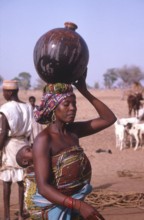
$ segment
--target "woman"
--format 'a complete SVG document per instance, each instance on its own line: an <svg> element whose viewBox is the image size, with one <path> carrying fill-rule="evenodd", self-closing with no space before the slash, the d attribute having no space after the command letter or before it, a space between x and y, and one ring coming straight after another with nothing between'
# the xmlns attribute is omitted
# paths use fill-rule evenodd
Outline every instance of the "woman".
<svg viewBox="0 0 144 220"><path fill-rule="evenodd" d="M99 117L86 121L78 122L74 122L77 110L76 103L76 97L73 92L72 86L65 84L49 84L45 89L41 104L37 110L34 110L35 119L40 123L46 123L50 122L46 129L43 130L35 139L33 147L33 159L37 185L39 194L32 200L36 203L35 204L39 203L41 196L45 197L46 201L43 202L43 219L56 220L61 219L65 220L72 219L88 219L93 220L104 219L97 210L83 200L87 194L91 192L92 188L90 184L91 176L91 166L89 161L79 144L79 138L94 134L112 125L116 120L116 118L112 111L102 102L92 95L87 88L85 78L84 76L74 84L79 91L94 107L99 115ZM47 199L51 203L46 205Z"/></svg>

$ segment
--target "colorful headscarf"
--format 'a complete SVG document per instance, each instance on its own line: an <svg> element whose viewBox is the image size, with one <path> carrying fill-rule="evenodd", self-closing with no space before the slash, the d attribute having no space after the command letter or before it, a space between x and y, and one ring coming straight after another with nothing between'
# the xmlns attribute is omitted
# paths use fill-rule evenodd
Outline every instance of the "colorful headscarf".
<svg viewBox="0 0 144 220"><path fill-rule="evenodd" d="M72 86L69 84L60 83L57 83L53 84L48 84L44 87L43 91L43 95L41 101L40 106L35 106L37 107L33 110L34 114L34 117L37 122L41 124L47 124L51 122L51 115L52 111L56 108L58 104L64 100L65 98L74 94Z"/></svg>

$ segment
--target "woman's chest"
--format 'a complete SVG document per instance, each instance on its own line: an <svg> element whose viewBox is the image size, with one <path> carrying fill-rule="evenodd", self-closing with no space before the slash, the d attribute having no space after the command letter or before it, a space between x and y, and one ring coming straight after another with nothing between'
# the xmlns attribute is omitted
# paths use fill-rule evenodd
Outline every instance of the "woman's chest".
<svg viewBox="0 0 144 220"><path fill-rule="evenodd" d="M51 148L51 152L52 156L54 156L60 153L65 150L69 149L70 147L77 146L79 145L79 141L77 137L73 135L62 135L64 136L59 135L54 137L50 147Z"/></svg>

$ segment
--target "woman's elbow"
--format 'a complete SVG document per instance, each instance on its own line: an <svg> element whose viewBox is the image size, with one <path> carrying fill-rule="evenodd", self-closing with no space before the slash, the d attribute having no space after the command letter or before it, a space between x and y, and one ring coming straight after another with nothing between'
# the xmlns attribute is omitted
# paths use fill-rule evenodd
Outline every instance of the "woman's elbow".
<svg viewBox="0 0 144 220"><path fill-rule="evenodd" d="M45 192L44 187L38 187L38 193L44 197L45 197Z"/></svg>
<svg viewBox="0 0 144 220"><path fill-rule="evenodd" d="M113 116L111 119L110 118L108 122L110 127L112 125L117 121L117 118L114 114Z"/></svg>

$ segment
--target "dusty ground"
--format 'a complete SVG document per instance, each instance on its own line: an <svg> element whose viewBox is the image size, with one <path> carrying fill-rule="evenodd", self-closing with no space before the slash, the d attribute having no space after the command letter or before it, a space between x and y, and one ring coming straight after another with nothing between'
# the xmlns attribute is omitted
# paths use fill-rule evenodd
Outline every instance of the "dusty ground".
<svg viewBox="0 0 144 220"><path fill-rule="evenodd" d="M132 149L128 148L120 152L115 146L115 139L114 126L112 126L99 133L89 137L81 139L81 144L84 148L86 153L91 161L93 172L92 179L92 183L95 189L104 190L105 194L110 191L114 191L118 194L128 194L144 193L144 164L143 160L144 156L144 149L140 149L136 151ZM144 220L144 209L139 209L137 203L135 203L135 208L124 205L119 204L117 207L113 206L102 209L102 207L99 208L106 220ZM114 112L119 118L128 117L128 112L126 100L121 100L122 93L118 90L99 90L101 91L92 90L93 95L94 94L108 105ZM93 118L95 115L95 111L91 105L76 91L77 97L77 103L78 109L77 116L76 120L84 120L87 118ZM11 220L17 219L15 213L18 209L17 186L16 184L13 184L11 202ZM25 93L20 92L20 96L22 100L27 101L30 95L35 95L37 98L37 104L42 93L35 91L36 92L30 91ZM2 183L0 180L0 220L3 220L3 210L2 187ZM95 153L99 148L108 150L109 148L112 152L112 154L106 153ZM2 104L4 101L1 94L0 104Z"/></svg>

